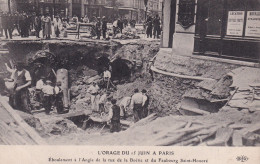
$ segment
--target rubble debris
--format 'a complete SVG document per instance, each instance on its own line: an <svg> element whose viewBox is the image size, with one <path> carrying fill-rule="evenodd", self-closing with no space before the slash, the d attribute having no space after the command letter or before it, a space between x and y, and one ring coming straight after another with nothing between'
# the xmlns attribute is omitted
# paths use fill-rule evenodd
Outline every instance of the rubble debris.
<svg viewBox="0 0 260 164"><path fill-rule="evenodd" d="M260 83L260 77L259 79L260 70L259 68L241 67L230 72L229 75L232 76L233 82L231 86L232 87L238 87L239 89L235 92L233 93L234 95L231 100L227 103L228 106L233 107L240 109L247 109L251 112L253 112L257 110L260 110L260 100L254 98L258 96L256 94L254 91L254 86L258 83Z"/></svg>
<svg viewBox="0 0 260 164"><path fill-rule="evenodd" d="M253 138L254 142L249 143L254 146L260 143L257 137L259 132L259 122L260 112L256 113L258 115L251 115L253 122L249 123L245 123L243 120L244 114L238 111L226 112L221 111L221 112L213 114L202 116L175 116L159 117L155 114L151 115L144 119L138 122L129 128L125 131L115 134L104 136L97 143L101 145L105 143L109 143L111 145L147 145L176 146L199 146L203 145L218 146L247 146L248 142L243 141L242 144L242 138L248 137L249 139ZM253 129L249 131L255 134L253 135L245 135L249 132L247 129ZM90 144L95 140L90 139L87 144ZM118 139L115 141L112 139L114 138ZM142 129L146 129L145 131ZM124 136L128 136L127 138ZM97 142L97 138L95 141Z"/></svg>

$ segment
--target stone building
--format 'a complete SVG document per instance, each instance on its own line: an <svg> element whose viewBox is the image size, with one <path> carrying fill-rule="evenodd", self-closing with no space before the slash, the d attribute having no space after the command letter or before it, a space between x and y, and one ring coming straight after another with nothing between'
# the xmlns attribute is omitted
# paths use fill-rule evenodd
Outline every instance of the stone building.
<svg viewBox="0 0 260 164"><path fill-rule="evenodd" d="M81 16L86 15L90 17L96 16L97 17L107 16L108 17L114 17L118 15L123 18L125 18L130 19L128 20L134 19L138 22L140 22L144 21L145 9L144 0L82 0L81 3L82 3L81 12ZM161 15L162 7L162 0L149 0L148 3L147 8L148 6L147 12L154 15L157 14ZM74 11L74 7L72 10Z"/></svg>
<svg viewBox="0 0 260 164"><path fill-rule="evenodd" d="M184 55L188 56L195 55L204 55L218 57L251 61L258 61L260 54L260 0L164 0L163 17L163 28L162 47L172 47L172 55Z"/></svg>
<svg viewBox="0 0 260 164"><path fill-rule="evenodd" d="M0 12L9 12L8 1L9 0L0 0ZM16 5L13 0L10 0L10 8L11 12L17 11L16 10Z"/></svg>

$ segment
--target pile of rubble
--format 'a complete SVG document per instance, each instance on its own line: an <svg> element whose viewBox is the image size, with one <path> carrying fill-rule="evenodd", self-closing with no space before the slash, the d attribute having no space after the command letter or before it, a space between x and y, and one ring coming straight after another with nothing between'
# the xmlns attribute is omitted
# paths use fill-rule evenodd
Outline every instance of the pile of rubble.
<svg viewBox="0 0 260 164"><path fill-rule="evenodd" d="M260 146L260 124L259 120L260 112L251 115L247 118L245 118L245 113L237 111L228 112L222 112L204 116L170 116L158 118L156 114L153 114L135 124L124 132L108 135L110 136L103 136L101 141L93 143L93 141L89 139L88 143L97 144L126 145L168 146L231 146ZM247 121L251 119L251 123Z"/></svg>

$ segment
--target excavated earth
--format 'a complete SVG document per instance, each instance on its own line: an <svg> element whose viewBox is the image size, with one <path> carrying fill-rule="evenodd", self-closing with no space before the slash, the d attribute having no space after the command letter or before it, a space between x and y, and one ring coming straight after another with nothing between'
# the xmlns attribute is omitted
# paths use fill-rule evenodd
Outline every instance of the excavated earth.
<svg viewBox="0 0 260 164"><path fill-rule="evenodd" d="M63 118L55 114L47 116L35 101L33 95L31 98L35 109L33 116L22 112L20 114L30 126L34 127L39 134L46 139L49 144L56 144L117 145L154 145L149 138L150 136L166 129L171 125L180 123L177 121L196 120L202 120L207 123L218 122L223 122L231 120L237 123L255 123L259 121L260 113L258 112L251 114L247 111L231 110L219 110L227 103L218 100L226 99L230 97L230 93L233 89L231 85L233 81L232 77L226 75L229 71L240 67L236 65L186 58L173 57L167 53L159 52L159 43L150 41L124 42L80 42L68 41L54 42L24 41L22 42L10 42L4 45L9 51L9 55L1 55L0 62L5 63L11 59L29 61L38 50L45 50L50 52L56 56L55 63L53 69L65 68L69 70L69 84L71 96L71 100L70 113L76 113L81 111L85 114L91 114L90 107L90 95L85 93L92 81L95 81L101 84L101 76L102 68L107 66L107 63L111 61L113 70L112 75L113 81L117 86L117 90L112 90L112 96L120 102L123 97L132 95L135 88L141 89L146 89L150 98L149 110L157 115L156 119L142 125L138 127L134 126L122 132L111 134L109 132L108 127L102 128L103 124L94 123L86 129L82 128L82 122L88 118L82 116L72 119ZM197 76L210 79L209 81L205 80L197 80L186 78L174 77L150 71L151 63L160 70L175 73L182 75ZM205 116L193 116L197 114L184 113L181 109L181 107L188 104L193 107L195 106L213 114ZM5 72L5 67L1 63L0 70ZM132 116L126 120L132 123ZM9 76L0 74L2 78ZM179 116L181 115L194 115L192 116ZM132 111L128 111L131 116ZM143 136L138 138L135 136Z"/></svg>

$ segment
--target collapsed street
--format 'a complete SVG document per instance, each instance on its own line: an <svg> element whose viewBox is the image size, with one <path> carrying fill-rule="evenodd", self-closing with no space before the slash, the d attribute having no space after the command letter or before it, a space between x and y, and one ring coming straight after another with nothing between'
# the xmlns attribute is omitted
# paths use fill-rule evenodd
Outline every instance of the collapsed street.
<svg viewBox="0 0 260 164"><path fill-rule="evenodd" d="M11 60L26 59L29 64L28 68L33 75L32 86L29 90L32 107L31 114L18 110L14 110L49 144L58 145L62 144L91 145L158 145L162 146L173 145L185 146L190 145L227 146L240 146L259 145L258 132L260 114L258 105L245 104L233 103L238 100L243 101L250 98L252 93L248 84L260 82L258 68L245 67L233 64L202 60L176 57L171 56L168 50L159 50L159 41L154 41L120 42L82 42L70 41L56 42L52 40L43 42L35 41L11 41L1 45L8 49L7 55L1 55L1 63L7 63ZM94 81L102 87L102 68L106 67L110 62L112 67L112 81L116 88L110 88L111 96L116 99L118 103L125 97L133 94L134 89L146 89L150 99L148 116L135 123L132 109L127 110L126 118L121 120L121 132L111 134L106 119L108 115L107 110L104 115L92 111L90 95L86 92ZM59 114L52 112L48 116L35 97L35 85L40 76L55 72L61 68L68 70L69 108L69 113ZM246 75L248 80L242 85L236 82ZM10 76L9 74L1 74L2 78ZM1 71L5 71L5 67L1 65ZM255 72L250 75L244 72ZM253 103L259 103L256 99ZM26 48L29 44L31 49ZM248 96L243 97L244 93Z"/></svg>

